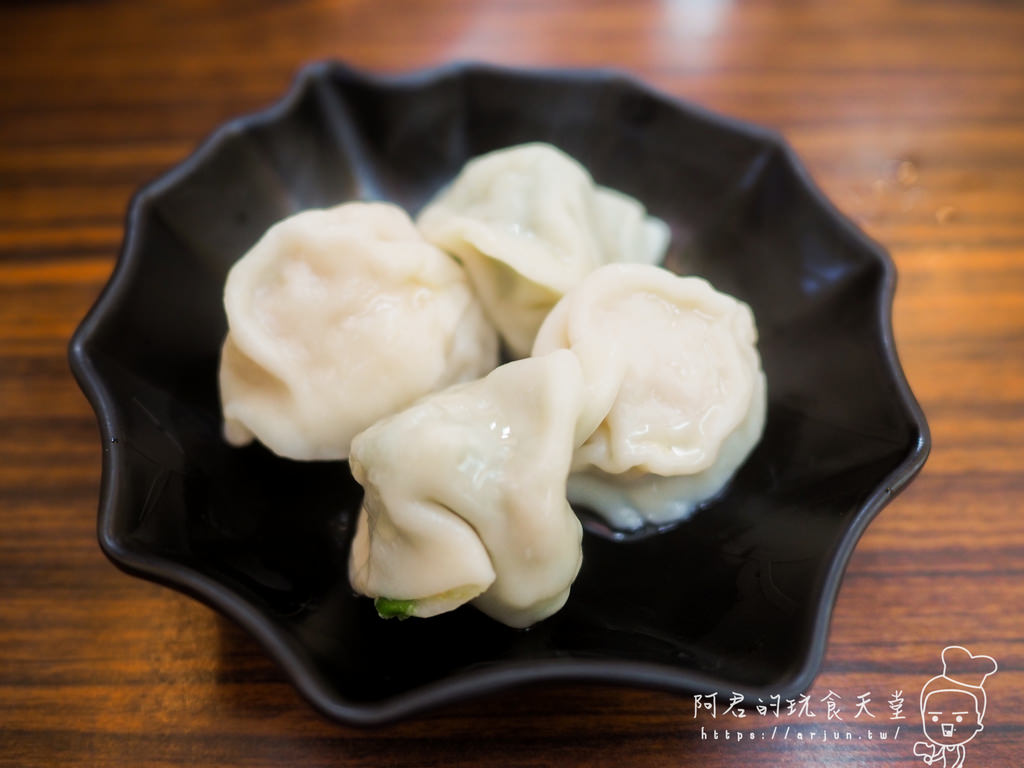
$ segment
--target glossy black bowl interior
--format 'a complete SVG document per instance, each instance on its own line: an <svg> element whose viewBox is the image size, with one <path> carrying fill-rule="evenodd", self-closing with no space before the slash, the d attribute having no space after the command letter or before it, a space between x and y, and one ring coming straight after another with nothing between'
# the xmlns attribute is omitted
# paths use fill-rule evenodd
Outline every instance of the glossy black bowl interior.
<svg viewBox="0 0 1024 768"><path fill-rule="evenodd" d="M614 72L531 72L465 64L399 77L372 77L333 63L306 68L282 103L219 129L193 156L138 194L130 208L126 240L116 272L71 342L71 365L99 416L104 455L98 538L109 557L123 569L195 595L248 628L318 708L346 722L380 722L441 702L531 680L590 679L686 690L789 695L810 685L822 658L831 608L851 549L872 516L922 466L928 450L927 425L904 380L893 349L889 314L894 276L889 257L828 204L778 136L674 101ZM226 324L220 297L226 272L271 223L298 210L353 199L391 199L414 213L475 154L538 139L556 144L585 164L598 182L634 195L673 227L669 267L700 275L752 305L771 397L764 438L722 499L673 531L629 542L586 536L583 567L564 611L525 632L505 628L468 607L433 620L379 620L370 601L353 595L346 578L347 549L361 492L344 463L297 463L278 458L258 446L238 450L222 442L215 373Z"/></svg>

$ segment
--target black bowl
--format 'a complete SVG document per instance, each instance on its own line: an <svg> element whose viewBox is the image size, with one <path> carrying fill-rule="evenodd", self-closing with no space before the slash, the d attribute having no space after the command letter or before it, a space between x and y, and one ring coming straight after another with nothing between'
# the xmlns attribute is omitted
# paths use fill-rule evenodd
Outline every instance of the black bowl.
<svg viewBox="0 0 1024 768"><path fill-rule="evenodd" d="M562 679L605 681L687 691L791 696L809 686L821 663L833 601L853 547L873 515L922 467L929 448L927 426L896 361L890 318L895 273L888 256L828 203L777 134L695 109L614 72L524 71L462 64L403 76L372 76L332 63L305 68L284 100L267 111L228 123L182 164L139 192L130 206L125 244L112 278L70 343L70 364L100 419L104 461L97 535L104 552L122 569L193 595L240 623L260 641L309 700L330 716L352 723L384 722L433 705L530 681ZM346 573L348 546L361 493L344 463L298 463L278 458L259 446L234 449L221 440L216 374L226 323L221 300L225 273L271 223L296 211L352 199L385 199L415 212L475 154L527 141L548 141L585 163L597 181L635 196L674 231L667 266L700 276L749 303L756 314L770 400L764 438L721 499L672 531L626 542L586 535L582 570L563 611L527 631L508 629L468 607L431 620L385 621L349 588Z"/></svg>

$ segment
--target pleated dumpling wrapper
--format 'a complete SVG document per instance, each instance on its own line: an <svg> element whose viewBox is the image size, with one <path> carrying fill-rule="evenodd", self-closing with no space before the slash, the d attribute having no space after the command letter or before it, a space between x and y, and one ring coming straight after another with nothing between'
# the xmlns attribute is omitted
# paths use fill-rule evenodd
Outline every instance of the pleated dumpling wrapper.
<svg viewBox="0 0 1024 768"><path fill-rule="evenodd" d="M746 304L716 290L704 279L679 276L659 267L638 265L608 265L593 272L555 307L538 333L533 354L546 355L557 349L572 349L581 363L585 385L584 408L578 426L578 443L569 484L569 499L599 513L615 528L629 530L648 524L664 524L686 517L695 507L720 492L760 439L765 420L766 386L756 345L757 333L752 312Z"/></svg>
<svg viewBox="0 0 1024 768"><path fill-rule="evenodd" d="M431 201L416 221L427 240L457 256L465 266L487 312L514 357L529 355L538 328L557 300L600 265L615 262L657 263L663 258L670 236L666 223L647 215L643 206L630 196L596 185L587 170L570 156L549 144L535 143L494 151L469 161L454 181Z"/></svg>
<svg viewBox="0 0 1024 768"><path fill-rule="evenodd" d="M366 490L349 559L349 579L356 592L375 598L380 614L426 617L449 611L471 600L482 612L512 627L525 627L560 610L580 567L582 529L566 498L566 488L583 388L580 366L572 353L562 350L551 355L506 363L482 379L430 395L404 411L375 424L354 439L350 463L354 477Z"/></svg>
<svg viewBox="0 0 1024 768"><path fill-rule="evenodd" d="M256 438L280 456L302 460L346 459L352 438L378 419L402 409L417 398L457 382L475 379L497 366L498 337L474 295L464 270L448 255L422 239L409 217L398 207L383 203L348 203L330 209L304 211L275 224L230 270L223 295L229 329L222 351L219 379L226 440L240 446Z"/></svg>

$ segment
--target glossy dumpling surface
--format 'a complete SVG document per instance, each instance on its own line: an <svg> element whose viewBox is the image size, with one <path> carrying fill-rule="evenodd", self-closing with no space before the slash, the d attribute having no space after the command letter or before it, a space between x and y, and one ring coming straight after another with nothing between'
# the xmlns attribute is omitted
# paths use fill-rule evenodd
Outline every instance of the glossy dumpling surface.
<svg viewBox="0 0 1024 768"><path fill-rule="evenodd" d="M476 299L463 269L448 255L423 240L407 215L399 207L382 203L349 203L329 209L304 211L274 225L231 270L226 281L224 300L229 329L222 353L219 379L226 439L239 446L255 438L280 455L295 459L346 459L352 437L378 419L403 408L418 397L456 382L475 379L497 365L497 336Z"/></svg>
<svg viewBox="0 0 1024 768"><path fill-rule="evenodd" d="M601 264L616 262L656 263L662 259L670 237L665 223L647 215L642 205L626 195L595 185L586 168L552 145L536 143L517 146L485 154L468 162L456 179L422 211L416 222L427 239L458 257L466 267L487 312L515 357L528 355L541 322L560 297Z"/></svg>
<svg viewBox="0 0 1024 768"><path fill-rule="evenodd" d="M716 290L699 277L681 277L659 267L636 265L608 265L595 271L561 300L545 321L536 338L534 354L543 355L560 348L571 349L581 362L586 389L570 486L570 498L595 510L619 528L635 528L647 522L664 523L685 516L693 507L719 491L757 443L764 425L765 383L756 346L757 332L749 306Z"/></svg>
<svg viewBox="0 0 1024 768"><path fill-rule="evenodd" d="M404 411L375 424L354 439L350 467L366 491L349 560L350 581L357 592L404 606L402 614L426 617L451 609L471 600L484 612L510 626L524 627L548 616L563 606L581 563L581 527L566 498L566 481L571 462L575 426L581 407L582 377L577 359L565 350L506 364L479 381L458 385L425 398Z"/></svg>

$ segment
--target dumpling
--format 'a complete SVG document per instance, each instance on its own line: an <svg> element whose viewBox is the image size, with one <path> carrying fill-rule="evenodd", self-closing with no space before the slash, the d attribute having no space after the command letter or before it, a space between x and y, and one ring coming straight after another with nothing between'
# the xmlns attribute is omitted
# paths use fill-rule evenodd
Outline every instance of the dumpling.
<svg viewBox="0 0 1024 768"><path fill-rule="evenodd" d="M643 205L637 200L621 192L598 185L595 189L595 220L596 230L602 253L602 264L613 263L636 263L656 265L663 261L671 235L667 224L659 219L648 215Z"/></svg>
<svg viewBox="0 0 1024 768"><path fill-rule="evenodd" d="M701 504L717 496L743 463L760 438L765 420L766 390L763 384L755 389L753 402L745 419L723 442L716 461L711 467L694 473L669 476L640 472L610 474L594 467L571 473L567 485L567 494L573 503L595 511L616 530L632 531L649 524L660 526L686 519Z"/></svg>
<svg viewBox="0 0 1024 768"><path fill-rule="evenodd" d="M571 349L581 362L585 386L584 406L580 420L568 497L604 516L615 528L634 529L646 523L662 524L685 516L698 504L719 492L760 439L765 417L765 382L756 345L757 335L752 313L746 304L713 289L703 278L681 277L659 267L620 264L600 267L560 301L540 328L532 353L543 356L557 349Z"/></svg>
<svg viewBox="0 0 1024 768"><path fill-rule="evenodd" d="M615 262L657 263L662 259L670 236L665 223L647 215L641 203L623 194L596 186L584 166L551 145L536 143L495 151L469 161L451 185L442 191L421 213L416 221L427 240L457 256L466 268L489 317L496 326L511 352L518 358L528 355L540 323L558 300L599 265Z"/></svg>
<svg viewBox="0 0 1024 768"><path fill-rule="evenodd" d="M350 467L365 493L350 554L349 575L354 590L376 599L380 613L426 617L450 610L470 600L483 612L512 627L525 627L556 612L564 604L581 564L581 527L565 496L582 394L582 374L574 355L563 350L506 364L479 381L457 385L424 398L406 410L376 423L353 440Z"/></svg>
<svg viewBox="0 0 1024 768"><path fill-rule="evenodd" d="M475 379L497 366L498 338L476 299L463 269L448 255L423 240L409 218L399 207L382 203L349 203L329 209L304 211L275 224L230 270L223 295L229 329L222 352L219 380L226 440L240 446L255 438L282 457L305 460L345 459L352 438L379 418L398 411L421 396L457 382Z"/></svg>

